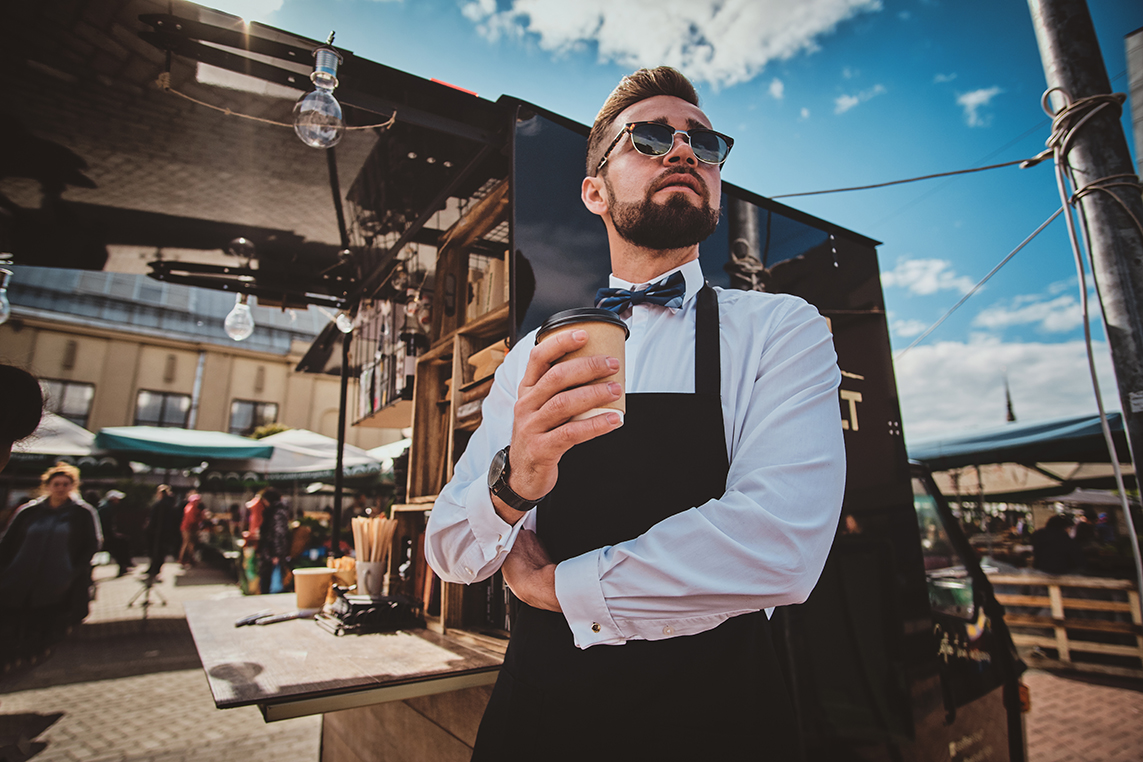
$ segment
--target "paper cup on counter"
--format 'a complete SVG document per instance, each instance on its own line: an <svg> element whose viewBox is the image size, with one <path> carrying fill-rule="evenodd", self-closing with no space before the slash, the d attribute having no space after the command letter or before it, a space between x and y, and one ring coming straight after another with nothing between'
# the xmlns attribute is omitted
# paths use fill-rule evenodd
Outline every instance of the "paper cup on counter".
<svg viewBox="0 0 1143 762"><path fill-rule="evenodd" d="M546 320L537 333L536 341L537 345L557 334L567 330L581 329L587 332L588 338L586 344L581 348L564 356L559 362L577 358L601 355L615 357L619 360L620 367L615 374L592 383L608 383L615 381L625 388L625 342L629 334L629 329L619 316L607 310L592 308L582 308L558 312ZM623 416L625 412L625 391L618 399L599 408L594 408L576 416L571 420L582 420L613 411Z"/></svg>
<svg viewBox="0 0 1143 762"><path fill-rule="evenodd" d="M325 602L335 570L327 568L318 568L299 568L294 570L295 586L298 611L316 613L321 609Z"/></svg>
<svg viewBox="0 0 1143 762"><path fill-rule="evenodd" d="M357 562L357 594L372 597L380 597L385 594L384 585L384 579L387 563L379 562Z"/></svg>

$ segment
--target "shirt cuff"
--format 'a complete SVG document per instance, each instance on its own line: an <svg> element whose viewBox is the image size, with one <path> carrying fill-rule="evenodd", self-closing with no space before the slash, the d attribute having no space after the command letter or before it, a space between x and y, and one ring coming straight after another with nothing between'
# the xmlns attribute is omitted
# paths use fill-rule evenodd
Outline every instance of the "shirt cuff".
<svg viewBox="0 0 1143 762"><path fill-rule="evenodd" d="M563 613L571 629L576 647L583 649L599 644L616 645L625 643L627 639L613 619L604 598L598 572L602 549L597 549L557 564L555 575L556 595Z"/></svg>
<svg viewBox="0 0 1143 762"><path fill-rule="evenodd" d="M477 480L468 486L464 495L464 504L467 511L470 528L480 550L483 562L482 566L498 556L506 555L510 551L515 539L524 523L523 519L514 525L507 523L496 513L488 487L483 481Z"/></svg>

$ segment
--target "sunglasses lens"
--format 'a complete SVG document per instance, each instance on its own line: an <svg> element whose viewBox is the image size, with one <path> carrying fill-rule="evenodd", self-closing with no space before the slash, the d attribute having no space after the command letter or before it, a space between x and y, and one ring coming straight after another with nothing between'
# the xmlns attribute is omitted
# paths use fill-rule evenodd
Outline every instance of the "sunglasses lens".
<svg viewBox="0 0 1143 762"><path fill-rule="evenodd" d="M636 150L643 154L653 156L661 156L669 152L673 146L675 131L669 126L658 123L644 123L633 126L630 131L632 142ZM729 153L730 145L722 136L712 131L695 128L686 133L696 158L706 163L721 164Z"/></svg>
<svg viewBox="0 0 1143 762"><path fill-rule="evenodd" d="M720 163L725 160L729 147L724 139L716 133L703 130L692 130L689 134L691 147L696 157L703 162L715 164Z"/></svg>
<svg viewBox="0 0 1143 762"><path fill-rule="evenodd" d="M631 136L633 145L640 153L653 156L660 156L669 152L673 144L674 133L673 129L665 125L654 123L645 123L637 125L631 129Z"/></svg>

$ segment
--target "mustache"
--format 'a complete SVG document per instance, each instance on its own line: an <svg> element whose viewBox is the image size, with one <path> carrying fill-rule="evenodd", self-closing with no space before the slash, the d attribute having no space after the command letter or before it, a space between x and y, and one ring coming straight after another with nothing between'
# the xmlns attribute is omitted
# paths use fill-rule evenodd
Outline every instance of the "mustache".
<svg viewBox="0 0 1143 762"><path fill-rule="evenodd" d="M649 194L653 194L663 187L672 183L674 179L674 175L684 174L693 178L699 187L704 198L709 199L709 189L706 183L695 169L685 166L677 166L664 171L651 185L649 189Z"/></svg>

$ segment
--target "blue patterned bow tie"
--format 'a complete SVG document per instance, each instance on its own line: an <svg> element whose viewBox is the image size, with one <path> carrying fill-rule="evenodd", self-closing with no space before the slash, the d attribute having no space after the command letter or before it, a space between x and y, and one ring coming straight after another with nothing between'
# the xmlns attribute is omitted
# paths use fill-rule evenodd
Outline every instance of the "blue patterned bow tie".
<svg viewBox="0 0 1143 762"><path fill-rule="evenodd" d="M624 289L602 288L596 292L596 307L620 314L636 304L649 303L677 309L681 307L686 290L685 278L679 270L666 279L650 285L647 289L633 292Z"/></svg>

